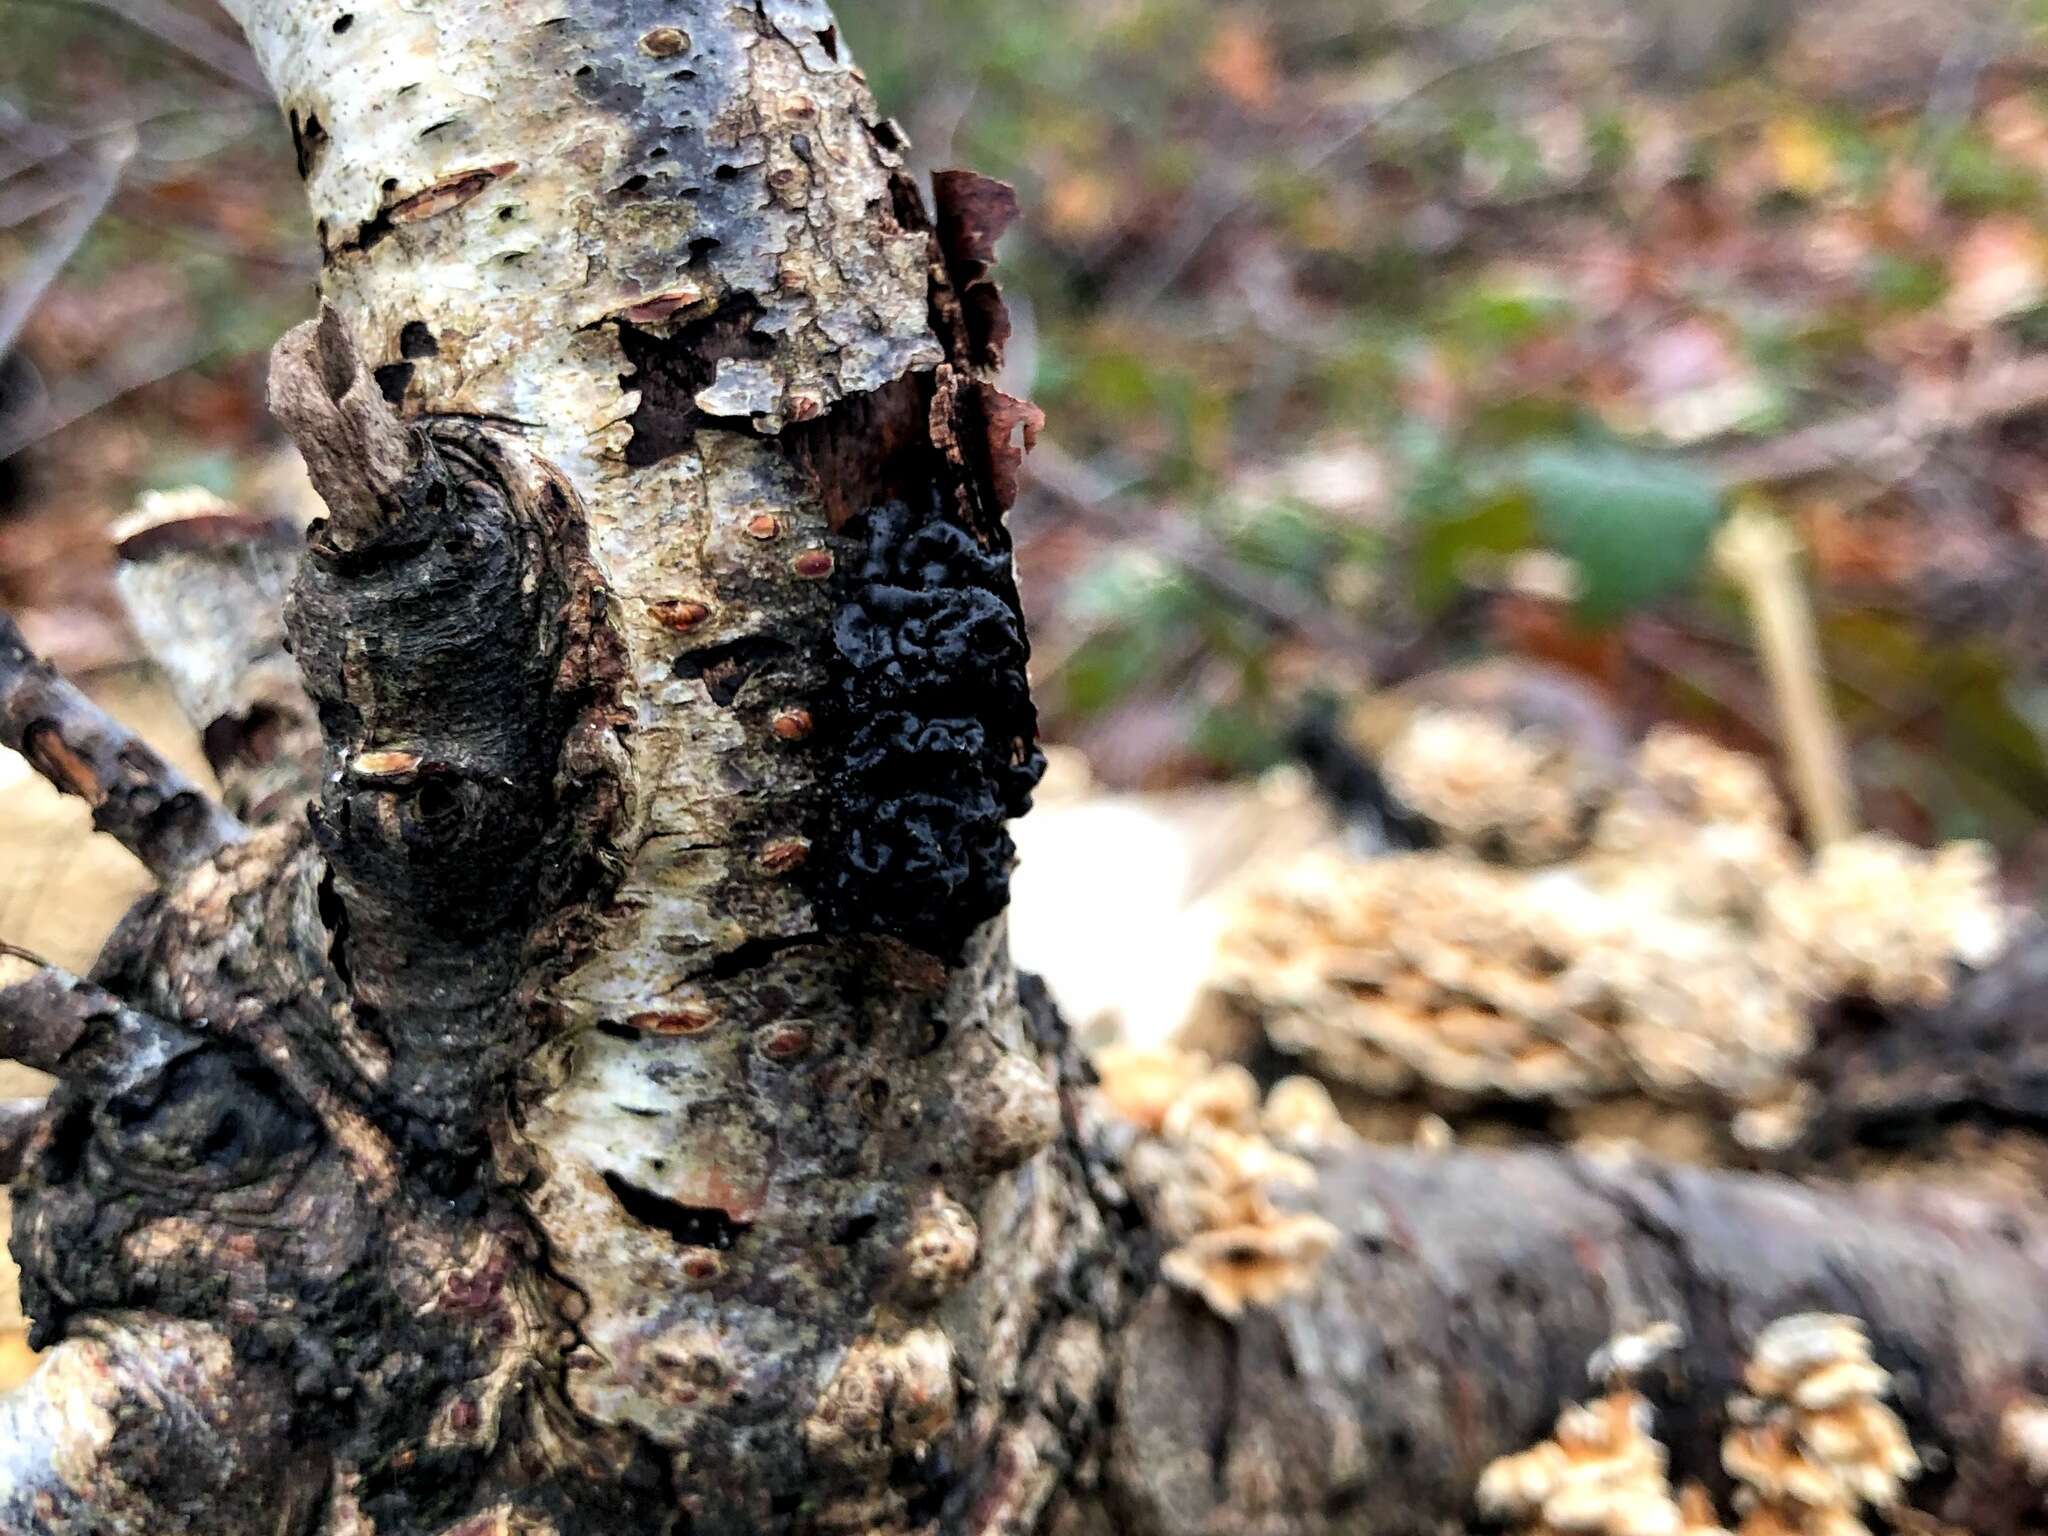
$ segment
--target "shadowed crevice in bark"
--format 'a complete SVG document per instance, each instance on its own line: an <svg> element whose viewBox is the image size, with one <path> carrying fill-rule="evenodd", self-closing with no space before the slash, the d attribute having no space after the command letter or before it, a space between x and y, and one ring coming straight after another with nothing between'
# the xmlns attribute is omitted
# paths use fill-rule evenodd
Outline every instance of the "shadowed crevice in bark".
<svg viewBox="0 0 2048 1536"><path fill-rule="evenodd" d="M722 363L761 363L772 355L773 341L756 329L764 312L758 300L743 293L724 302L702 317L677 323L661 335L623 319L618 326L619 347L632 369L620 380L623 388L638 392L639 403L630 420L633 433L624 458L630 468L646 468L690 449L698 432L707 428L750 431L751 419L745 411L713 411L700 404L699 395L719 382Z"/></svg>
<svg viewBox="0 0 2048 1536"><path fill-rule="evenodd" d="M613 1174L606 1174L605 1183L631 1219L664 1232L686 1247L705 1248L721 1252L730 1250L749 1228L749 1223L734 1220L726 1211L713 1207L685 1205L640 1188Z"/></svg>

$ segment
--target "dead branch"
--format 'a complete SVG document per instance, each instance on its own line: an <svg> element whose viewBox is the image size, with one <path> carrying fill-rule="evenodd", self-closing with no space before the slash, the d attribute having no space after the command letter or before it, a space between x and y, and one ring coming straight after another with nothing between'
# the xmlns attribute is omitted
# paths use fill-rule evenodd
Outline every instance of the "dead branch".
<svg viewBox="0 0 2048 1536"><path fill-rule="evenodd" d="M64 1078L118 1085L136 1073L159 1067L168 1054L189 1044L193 1037L185 1030L132 1009L99 987L6 945L0 945L0 1057Z"/></svg>
<svg viewBox="0 0 2048 1536"><path fill-rule="evenodd" d="M300 449L313 483L331 514L321 537L339 550L351 550L371 542L388 524L391 504L419 460L421 448L390 407L359 352L340 312L325 306L319 318L288 331L273 351L268 393L268 406Z"/></svg>
<svg viewBox="0 0 2048 1536"><path fill-rule="evenodd" d="M199 864L246 836L246 828L133 734L115 722L29 649L12 619L0 613L0 743L19 752L57 788L82 799L91 807L95 826L119 840L161 879L169 879Z"/></svg>
<svg viewBox="0 0 2048 1536"><path fill-rule="evenodd" d="M1339 1530L1358 1536L1463 1528L1485 1464L1540 1438L1561 1405L1580 1393L1585 1360L1609 1338L1663 1321L1677 1322L1690 1342L1661 1413L1678 1480L1692 1476L1725 1488L1717 1449L1745 1356L1767 1323L1799 1311L1841 1312L1860 1318L1900 1388L1900 1410L1921 1453L1946 1468L1908 1491L1913 1508L1983 1536L2036 1530L2043 1495L2008 1444L2006 1415L2048 1377L2048 1221L2038 1214L1928 1189L1855 1192L1696 1171L1599 1164L1561 1155L1479 1156L1358 1149L1325 1160L1313 1206L1347 1233L1312 1292L1230 1325L1178 1292L1155 1291L1122 1341L1111 1483L1120 1531L1147 1536L1194 1531Z"/></svg>
<svg viewBox="0 0 2048 1536"><path fill-rule="evenodd" d="M303 539L285 522L246 515L201 491L144 498L143 508L116 528L116 584L132 625L196 730L231 811L254 825L299 812L319 780L319 728L285 638L284 605Z"/></svg>
<svg viewBox="0 0 2048 1536"><path fill-rule="evenodd" d="M1370 634L1325 604L1252 572L1211 541L1187 512L1169 509L1160 516L1161 531L1150 535L1114 510L1124 493L1107 477L1061 450L1055 442L1043 441L1026 464L1027 479L1060 513L1120 542L1143 541L1169 563L1181 567L1274 626L1335 655L1357 658L1369 673L1380 674L1394 649L1385 638Z"/></svg>

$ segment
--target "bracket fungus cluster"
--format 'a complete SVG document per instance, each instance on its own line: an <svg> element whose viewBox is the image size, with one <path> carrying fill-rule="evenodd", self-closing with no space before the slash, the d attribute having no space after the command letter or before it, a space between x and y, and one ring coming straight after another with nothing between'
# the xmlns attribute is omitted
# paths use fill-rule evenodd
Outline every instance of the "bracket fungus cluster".
<svg viewBox="0 0 2048 1536"><path fill-rule="evenodd" d="M1508 1521L1520 1536L1727 1536L1703 1490L1695 1484L1675 1493L1668 1477L1668 1452L1655 1437L1653 1414L1647 1399L1630 1387L1617 1386L1595 1401L1567 1406L1559 1416L1552 1438L1526 1451L1494 1461L1483 1476L1476 1499L1483 1515Z"/></svg>
<svg viewBox="0 0 2048 1536"><path fill-rule="evenodd" d="M1217 1066L1199 1052L1122 1046L1105 1049L1096 1059L1102 1103L1109 1113L1139 1134L1129 1152L1127 1169L1152 1222L1175 1243L1162 1260L1161 1273L1170 1283L1197 1296L1217 1314L1230 1319L1307 1287L1339 1238L1336 1227L1317 1214L1289 1208L1285 1194L1314 1188L1317 1172L1304 1153L1345 1134L1326 1092L1310 1078L1287 1078L1264 1101L1249 1071L1234 1064Z"/></svg>
<svg viewBox="0 0 2048 1536"><path fill-rule="evenodd" d="M1618 765L1542 732L1471 712L1421 709L1382 756L1389 783L1423 807L1440 845L1377 857L1322 850L1246 893L1226 929L1211 987L1214 1000L1260 1027L1269 1043L1371 1101L1451 1114L1510 1104L1560 1112L1579 1136L1632 1124L1614 1110L1650 1104L1650 1121L1680 1109L1705 1125L1708 1156L1764 1155L1795 1144L1808 1122L1810 1089L1802 1078L1821 1004L1850 995L1884 1006L1927 1006L1945 997L1955 978L1996 958L2014 930L1984 851L1965 843L1926 853L1877 835L1835 843L1810 861L1792 839L1781 803L1757 762L1675 729L1659 728Z"/></svg>
<svg viewBox="0 0 2048 1536"><path fill-rule="evenodd" d="M1859 1516L1866 1507L1886 1512L1901 1502L1906 1485L1921 1472L1921 1463L1897 1414L1888 1405L1893 1378L1872 1359L1869 1341L1859 1320L1844 1315L1802 1314L1776 1320L1756 1340L1743 1378L1749 1394L1733 1399L1722 1454L1724 1468L1739 1484L1736 1501L1744 1517L1737 1536L1868 1536Z"/></svg>
<svg viewBox="0 0 2048 1536"><path fill-rule="evenodd" d="M1734 1536L1868 1536L1863 1510L1894 1511L1922 1466L1901 1422L1886 1402L1892 1377L1874 1362L1862 1323L1844 1315L1807 1313L1778 1318L1753 1343L1742 1380L1747 1392L1730 1399L1720 1457L1741 1519ZM1475 1499L1482 1515L1508 1521L1520 1536L1575 1532L1598 1536L1727 1536L1704 1489L1694 1483L1675 1493L1669 1479L1669 1451L1655 1436L1653 1411L1635 1382L1643 1365L1681 1351L1684 1340L1675 1325L1661 1324L1615 1342L1595 1356L1590 1373L1607 1381L1604 1396L1563 1409L1551 1439L1488 1465Z"/></svg>

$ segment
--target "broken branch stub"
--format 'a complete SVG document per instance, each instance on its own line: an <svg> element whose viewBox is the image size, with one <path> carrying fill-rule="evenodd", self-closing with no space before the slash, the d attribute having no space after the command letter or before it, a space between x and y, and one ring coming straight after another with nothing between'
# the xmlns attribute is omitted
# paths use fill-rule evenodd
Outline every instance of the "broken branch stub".
<svg viewBox="0 0 2048 1536"><path fill-rule="evenodd" d="M226 1337L203 1325L134 1313L103 1318L54 1351L24 1386L0 1397L0 1529L12 1536L93 1536L144 1530L155 1536L245 1536L303 1529L321 1494L320 1462L289 1444L285 1386L272 1367L237 1359Z"/></svg>
<svg viewBox="0 0 2048 1536"><path fill-rule="evenodd" d="M321 538L338 550L352 550L374 542L390 522L398 495L420 460L420 443L392 409L361 356L339 310L324 304L320 317L289 330L273 350L267 400L270 410L298 446L314 485L330 512Z"/></svg>

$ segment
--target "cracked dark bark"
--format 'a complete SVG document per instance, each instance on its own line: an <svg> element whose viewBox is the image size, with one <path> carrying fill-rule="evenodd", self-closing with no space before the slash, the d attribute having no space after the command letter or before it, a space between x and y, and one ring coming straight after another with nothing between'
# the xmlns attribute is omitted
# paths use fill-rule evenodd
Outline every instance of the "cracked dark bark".
<svg viewBox="0 0 2048 1536"><path fill-rule="evenodd" d="M820 0L685 4L237 0L296 138L326 257L323 314L279 345L272 394L328 505L300 561L286 622L324 754L305 818L267 805L248 834L151 771L175 837L90 781L165 876L83 983L13 957L0 1030L63 1078L29 1137L12 1238L47 1367L1 1410L0 1530L47 1536L136 1528L360 1536L903 1531L1409 1531L1461 1522L1479 1464L1532 1438L1605 1332L1659 1307L1684 1310L1710 1382L1774 1308L1853 1299L1887 1358L1921 1373L1922 1430L1950 1459L1924 1501L1998 1536L2034 1506L1992 1432L2007 1393L2038 1390L2048 1252L2030 1216L1946 1200L1811 1194L1785 1184L1590 1172L1558 1159L1428 1161L1362 1150L1328 1163L1317 1198L1347 1241L1307 1294L1229 1326L1156 1280L1162 1242L1128 1195L1119 1150L1050 1004L1009 966L1002 924L1008 834L1036 771L1003 515L1036 414L987 383L1006 328L987 268L1013 200L979 177L947 175L930 219ZM43 771L134 761L106 722L65 705ZM6 686L71 699L16 650Z"/></svg>

